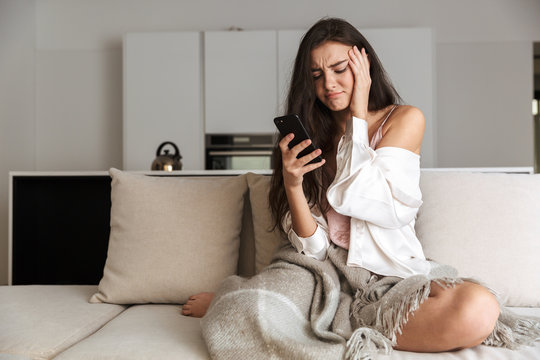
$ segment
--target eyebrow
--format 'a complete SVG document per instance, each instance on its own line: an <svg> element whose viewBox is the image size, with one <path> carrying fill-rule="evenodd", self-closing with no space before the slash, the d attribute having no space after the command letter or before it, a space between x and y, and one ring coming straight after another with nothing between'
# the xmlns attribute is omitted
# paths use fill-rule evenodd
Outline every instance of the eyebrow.
<svg viewBox="0 0 540 360"><path fill-rule="evenodd" d="M348 62L348 60L346 59L344 60L342 60L336 63L329 66L331 68L337 67L338 66L344 63L344 62ZM319 68L312 68L311 70L312 72L319 71L323 71Z"/></svg>

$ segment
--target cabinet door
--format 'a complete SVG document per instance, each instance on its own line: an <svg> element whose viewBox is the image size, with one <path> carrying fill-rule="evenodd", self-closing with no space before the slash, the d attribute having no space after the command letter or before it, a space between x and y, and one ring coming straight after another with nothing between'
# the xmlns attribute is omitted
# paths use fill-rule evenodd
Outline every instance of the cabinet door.
<svg viewBox="0 0 540 360"><path fill-rule="evenodd" d="M274 133L273 117L277 114L277 54L276 31L217 31L204 33L205 51L204 63L205 77L205 121L207 134L226 134Z"/></svg>
<svg viewBox="0 0 540 360"><path fill-rule="evenodd" d="M179 32L175 33L130 33L124 37L124 91L123 166L125 170L149 170L156 155L156 150L162 142L171 141L178 146L182 157L183 169L188 170L204 169L204 124L202 114L202 85L201 32Z"/></svg>

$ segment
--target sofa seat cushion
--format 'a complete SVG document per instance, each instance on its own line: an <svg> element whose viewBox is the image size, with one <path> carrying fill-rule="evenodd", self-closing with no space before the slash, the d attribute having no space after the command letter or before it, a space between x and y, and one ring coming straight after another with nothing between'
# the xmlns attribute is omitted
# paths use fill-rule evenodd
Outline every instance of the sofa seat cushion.
<svg viewBox="0 0 540 360"><path fill-rule="evenodd" d="M106 304L88 304L88 298L97 291L97 286L44 286L33 285L29 286L0 286L0 354L12 354L16 358L49 359L93 333L114 317L125 310L125 306Z"/></svg>
<svg viewBox="0 0 540 360"><path fill-rule="evenodd" d="M30 357L27 357L22 355L6 354L4 354L0 353L0 360L34 360Z"/></svg>
<svg viewBox="0 0 540 360"><path fill-rule="evenodd" d="M55 360L76 360L99 359L103 360L120 358L133 360L144 359L210 359L201 332L199 319L184 316L180 315L180 307L173 305L138 305L130 308L108 323L97 332L59 355ZM531 360L540 358L540 342L534 347L524 347L515 351L500 348L485 346L480 346L455 352L436 353L421 353L394 351L391 356L380 356L376 359L409 360L423 359L440 360L449 360L512 359ZM517 314L540 317L540 308L512 308Z"/></svg>
<svg viewBox="0 0 540 360"><path fill-rule="evenodd" d="M159 305L136 305L131 307L107 324L96 333L59 355L56 359L60 360L111 359L158 359L162 360L173 359L210 359L200 328L200 319L185 316L181 315L181 307L177 305Z"/></svg>

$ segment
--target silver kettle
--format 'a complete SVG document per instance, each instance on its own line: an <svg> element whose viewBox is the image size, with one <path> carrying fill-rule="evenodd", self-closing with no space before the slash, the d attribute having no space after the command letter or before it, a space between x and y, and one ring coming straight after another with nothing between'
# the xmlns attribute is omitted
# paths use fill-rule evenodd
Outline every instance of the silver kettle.
<svg viewBox="0 0 540 360"><path fill-rule="evenodd" d="M152 163L151 170L171 171L176 170L182 170L182 163L181 161L182 157L177 146L172 142L167 141L162 143L157 149L156 158ZM169 154L169 149L163 150L164 154L161 153L163 148L167 145L171 145L174 149L175 152L174 155Z"/></svg>

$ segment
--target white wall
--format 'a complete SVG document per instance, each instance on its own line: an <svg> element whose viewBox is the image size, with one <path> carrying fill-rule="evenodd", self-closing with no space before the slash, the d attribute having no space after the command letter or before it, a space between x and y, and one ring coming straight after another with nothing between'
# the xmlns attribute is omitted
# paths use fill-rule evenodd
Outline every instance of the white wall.
<svg viewBox="0 0 540 360"><path fill-rule="evenodd" d="M121 167L122 145L121 127L122 111L121 46L123 33L137 31L189 31L223 30L233 26L251 30L280 29L305 29L324 15L343 17L360 28L413 27L429 27L433 29L436 47L437 94L434 94L434 119L427 119L437 135L435 166L532 166L531 116L522 110L525 103L530 107L530 99L517 98L532 89L532 67L530 79L526 79L527 44L540 40L540 2L536 0L407 0L355 1L227 0L179 1L161 0L0 0L0 283L7 283L7 180L9 170L104 170L112 166ZM524 68L507 77L488 76L493 66L488 66L481 72L487 76L470 85L471 95L455 91L452 87L471 78L460 73L469 66L467 53L471 50L475 65L491 62L493 50L505 53L503 64L509 69ZM509 102L494 101L487 111L478 110L490 101L481 100L475 109L475 96L492 99L503 93L512 98ZM503 156L492 151L501 147L501 137L506 147ZM500 82L508 83L508 89L502 93L498 91ZM454 151L455 144L461 144L465 150L461 152ZM470 151L477 151L478 156L470 157ZM453 63L461 56L462 63ZM510 127L511 136L504 136Z"/></svg>

